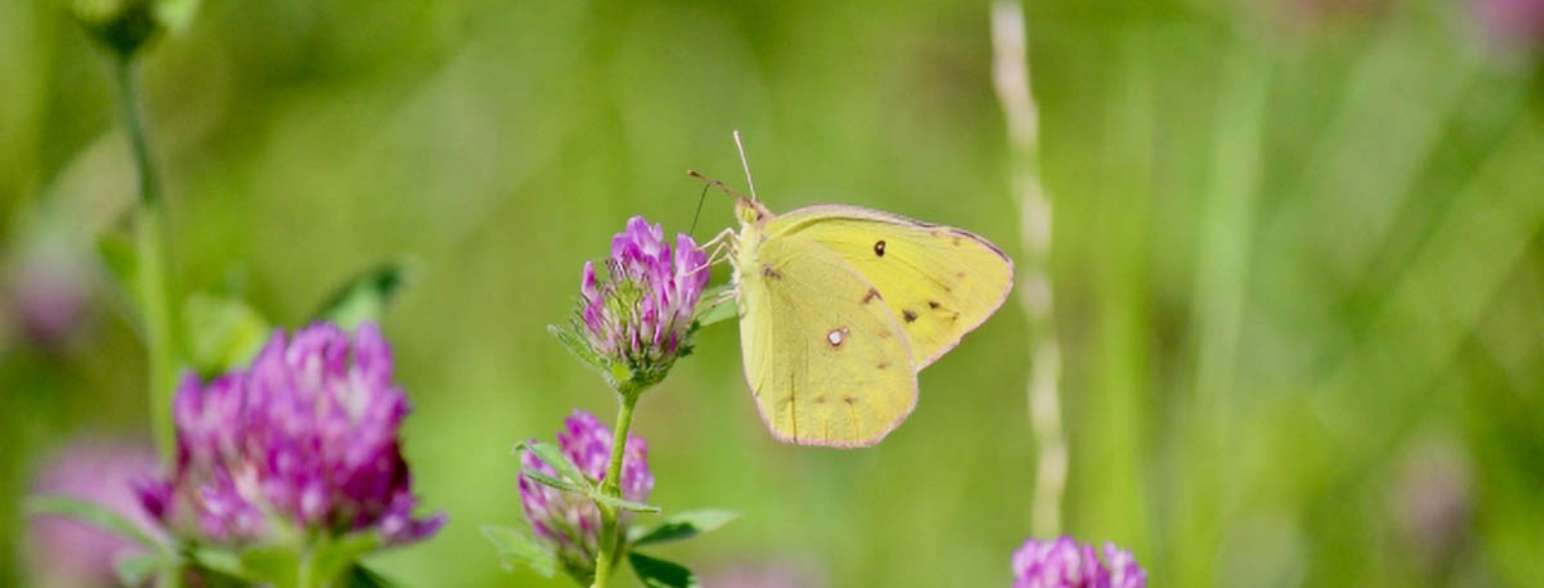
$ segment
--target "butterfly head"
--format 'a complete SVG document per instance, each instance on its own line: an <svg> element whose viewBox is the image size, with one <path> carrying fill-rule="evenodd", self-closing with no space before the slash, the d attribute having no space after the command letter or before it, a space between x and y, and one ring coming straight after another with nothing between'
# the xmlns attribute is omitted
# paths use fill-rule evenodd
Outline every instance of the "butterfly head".
<svg viewBox="0 0 1544 588"><path fill-rule="evenodd" d="M735 209L736 217L742 226L749 226L758 225L764 222L773 216L760 202L741 196L736 199Z"/></svg>

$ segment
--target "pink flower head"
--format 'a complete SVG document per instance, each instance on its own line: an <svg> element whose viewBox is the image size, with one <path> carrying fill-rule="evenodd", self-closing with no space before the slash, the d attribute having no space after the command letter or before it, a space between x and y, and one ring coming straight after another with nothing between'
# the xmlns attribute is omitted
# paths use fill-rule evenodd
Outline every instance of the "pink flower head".
<svg viewBox="0 0 1544 588"><path fill-rule="evenodd" d="M1100 560L1092 546L1079 543L1070 537L1062 537L1052 541L1029 540L1013 555L1014 588L1146 588L1146 574L1130 554L1108 543L1104 547L1104 561Z"/></svg>
<svg viewBox="0 0 1544 588"><path fill-rule="evenodd" d="M660 225L651 225L640 215L629 220L624 231L613 236L611 256L606 260L606 276L599 275L593 262L585 263L581 287L582 301L577 325L589 347L605 361L627 367L634 374L662 373L687 347L686 337L698 303L709 279L708 256L689 235L677 234L673 248L665 240Z"/></svg>
<svg viewBox="0 0 1544 588"><path fill-rule="evenodd" d="M361 325L353 337L331 324L316 324L288 336L276 332L248 369L233 371L206 383L187 375L175 399L174 418L177 429L177 462L172 478L141 487L141 505L175 531L216 543L237 544L264 538L271 530L270 516L296 528L338 534L359 531L377 532L389 545L414 542L434 534L444 522L443 516L415 520L409 470L401 455L397 429L408 410L405 394L393 384L391 351L374 324Z"/></svg>
<svg viewBox="0 0 1544 588"><path fill-rule="evenodd" d="M44 462L34 481L32 494L42 496L61 496L95 503L119 514L149 533L154 531L154 522L138 506L134 485L157 474L158 462L155 451L145 442L105 439L88 439L75 442L57 452ZM61 516L39 516L31 519L28 526L27 559L33 582L43 586L107 587L120 585L114 568L119 560L144 552L143 548L124 538L86 523Z"/></svg>
<svg viewBox="0 0 1544 588"><path fill-rule="evenodd" d="M566 493L539 483L522 474L517 480L523 510L536 537L553 548L568 571L583 581L592 573L601 529L600 513L591 500L581 495ZM564 429L558 433L559 450L591 481L598 483L604 480L613 441L612 432L589 412L576 411L564 421ZM654 479L647 465L647 444L642 438L630 435L625 446L619 487L623 498L637 502L646 501L654 485ZM555 476L556 470L528 450L522 457L522 467ZM628 517L624 511L621 524L625 524Z"/></svg>

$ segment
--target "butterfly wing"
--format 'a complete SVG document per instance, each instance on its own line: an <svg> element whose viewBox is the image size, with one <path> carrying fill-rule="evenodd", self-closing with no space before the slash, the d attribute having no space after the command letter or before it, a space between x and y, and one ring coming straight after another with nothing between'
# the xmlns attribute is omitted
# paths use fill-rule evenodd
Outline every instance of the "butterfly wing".
<svg viewBox="0 0 1544 588"><path fill-rule="evenodd" d="M890 309L873 295L875 287L852 269L837 255L806 240L759 239L741 246L748 248L740 257L739 284L742 350L746 377L763 419L777 439L800 444L845 447L870 446L881 440L910 413L918 397L915 370L906 336Z"/></svg>
<svg viewBox="0 0 1544 588"><path fill-rule="evenodd" d="M928 223L877 210L841 205L819 205L796 210L768 221L765 231L770 241L813 242L834 253L875 287L908 336L914 364L920 371L957 345L963 336L979 326L1000 307L1013 287L1013 263L1002 251L986 239L961 229Z"/></svg>

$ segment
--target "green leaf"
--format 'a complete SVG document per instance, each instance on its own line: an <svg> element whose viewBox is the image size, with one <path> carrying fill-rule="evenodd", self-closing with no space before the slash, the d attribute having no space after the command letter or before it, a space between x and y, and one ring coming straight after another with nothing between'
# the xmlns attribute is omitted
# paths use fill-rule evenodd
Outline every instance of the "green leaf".
<svg viewBox="0 0 1544 588"><path fill-rule="evenodd" d="M235 552L218 548L207 547L194 550L191 555L197 566L234 578L242 578L245 573L243 569L240 555Z"/></svg>
<svg viewBox="0 0 1544 588"><path fill-rule="evenodd" d="M483 534L497 549L502 566L508 571L513 571L519 567L524 567L543 577L551 578L555 575L558 563L555 555L526 533L510 528L492 525L484 525L481 529Z"/></svg>
<svg viewBox="0 0 1544 588"><path fill-rule="evenodd" d="M136 524L117 512L97 503L56 495L43 495L27 498L24 508L29 516L60 516L70 518L99 528L134 542L153 551L163 553L168 550L166 546L154 539Z"/></svg>
<svg viewBox="0 0 1544 588"><path fill-rule="evenodd" d="M176 573L179 563L175 557L165 553L150 552L132 555L117 560L114 564L114 569L120 584L127 586L144 586L151 578L163 573L169 572Z"/></svg>
<svg viewBox="0 0 1544 588"><path fill-rule="evenodd" d="M580 488L587 490L593 487L592 483L572 461L555 445L544 442L534 441L532 442L522 442L516 445L516 452L523 450L534 452L541 461L554 468L560 478L572 482ZM527 469L526 474L546 475Z"/></svg>
<svg viewBox="0 0 1544 588"><path fill-rule="evenodd" d="M671 515L654 527L645 531L641 530L632 540L633 546L638 546L682 540L715 530L736 519L739 515L735 512L720 510L700 510Z"/></svg>
<svg viewBox="0 0 1544 588"><path fill-rule="evenodd" d="M341 588L392 588L396 583L362 565L356 565L350 568L341 579L340 584Z"/></svg>
<svg viewBox="0 0 1544 588"><path fill-rule="evenodd" d="M192 559L198 566L231 578L254 584L282 587L295 586L299 580L298 572L302 561L301 552L294 546L283 544L249 546L239 550L210 547L199 548L191 553Z"/></svg>
<svg viewBox="0 0 1544 588"><path fill-rule="evenodd" d="M588 496L594 500L612 507L624 510L647 513L658 513L662 511L660 507L638 502L631 501L606 495L598 489L588 491Z"/></svg>
<svg viewBox="0 0 1544 588"><path fill-rule="evenodd" d="M243 549L238 554L240 562L238 573L231 574L238 578L256 583L269 584L277 587L294 586L299 582L298 573L301 561L301 554L289 545L262 545Z"/></svg>
<svg viewBox="0 0 1544 588"><path fill-rule="evenodd" d="M154 12L157 20L169 30L175 33L179 33L186 30L192 20L200 2L199 0L160 0L156 3Z"/></svg>
<svg viewBox="0 0 1544 588"><path fill-rule="evenodd" d="M406 261L393 261L380 264L352 278L334 292L313 316L318 319L330 321L345 329L352 330L362 323L379 321L390 303L404 286L408 284L413 273L413 264Z"/></svg>
<svg viewBox="0 0 1544 588"><path fill-rule="evenodd" d="M200 293L189 297L183 307L184 330L191 361L199 372L206 375L226 372L234 367L246 364L258 353L270 335L271 325L262 315L240 300Z"/></svg>
<svg viewBox="0 0 1544 588"><path fill-rule="evenodd" d="M359 532L349 534L337 539L321 543L312 554L314 579L319 580L327 584L342 576L359 561L361 557L381 547L382 541L375 532Z"/></svg>
<svg viewBox="0 0 1544 588"><path fill-rule="evenodd" d="M106 232L97 240L97 252L109 277L116 295L112 297L126 313L130 325L142 339L144 338L143 313L143 306L138 293L139 265L136 245L133 240L126 235L115 232Z"/></svg>
<svg viewBox="0 0 1544 588"><path fill-rule="evenodd" d="M697 308L695 313L693 329L697 329L738 316L738 308L735 297L730 295L733 285L727 284L712 288L704 292L701 298L704 302Z"/></svg>
<svg viewBox="0 0 1544 588"><path fill-rule="evenodd" d="M567 481L552 477L539 471L527 469L522 472L523 475L540 484L563 491L589 495L590 489L576 485Z"/></svg>
<svg viewBox="0 0 1544 588"><path fill-rule="evenodd" d="M699 586L697 579L690 570L682 565L648 556L635 552L628 552L628 559L634 571L642 583L649 588L695 588Z"/></svg>

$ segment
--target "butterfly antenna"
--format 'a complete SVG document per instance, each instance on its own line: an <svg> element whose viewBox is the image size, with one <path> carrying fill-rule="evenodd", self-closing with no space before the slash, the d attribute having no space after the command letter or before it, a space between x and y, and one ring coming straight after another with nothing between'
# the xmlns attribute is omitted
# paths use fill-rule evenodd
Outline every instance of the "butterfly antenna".
<svg viewBox="0 0 1544 588"><path fill-rule="evenodd" d="M707 176L695 170L688 169L686 175L703 182L710 188L717 188L732 198L743 198L743 196L721 181Z"/></svg>
<svg viewBox="0 0 1544 588"><path fill-rule="evenodd" d="M739 130L734 130L733 135L747 180L748 187L751 193L751 200L755 201L760 199L757 196L752 177L748 164L748 160L741 136Z"/></svg>
<svg viewBox="0 0 1544 588"><path fill-rule="evenodd" d="M705 185L703 190L699 198L699 202L695 212L689 229L687 234L694 237L694 231L700 217L705 200L706 195L713 184L710 183Z"/></svg>

